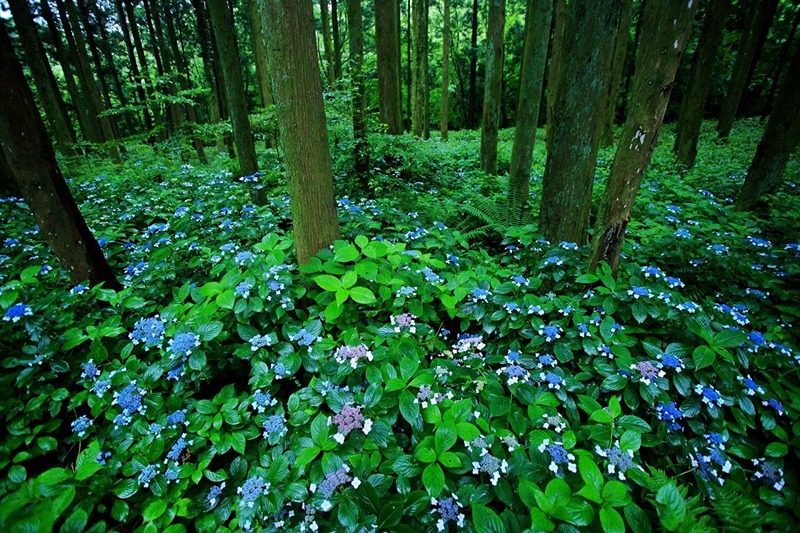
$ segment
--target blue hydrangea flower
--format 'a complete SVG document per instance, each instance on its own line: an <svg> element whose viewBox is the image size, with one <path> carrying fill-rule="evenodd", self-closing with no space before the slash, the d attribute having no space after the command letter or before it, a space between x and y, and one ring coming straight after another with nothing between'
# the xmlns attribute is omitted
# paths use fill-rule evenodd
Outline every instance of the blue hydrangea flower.
<svg viewBox="0 0 800 533"><path fill-rule="evenodd" d="M664 272L660 268L653 266L643 266L641 269L642 273L644 274L647 279L651 277L657 279L664 277Z"/></svg>
<svg viewBox="0 0 800 533"><path fill-rule="evenodd" d="M336 489L341 485L349 482L353 479L348 474L349 468L346 464L336 470L328 473L320 484L317 490L326 500L331 497Z"/></svg>
<svg viewBox="0 0 800 533"><path fill-rule="evenodd" d="M409 286L404 286L399 288L396 293L396 297L402 297L415 296L417 293L417 288Z"/></svg>
<svg viewBox="0 0 800 533"><path fill-rule="evenodd" d="M519 275L518 275L511 277L512 283L518 287L528 286L529 285L529 281L526 277Z"/></svg>
<svg viewBox="0 0 800 533"><path fill-rule="evenodd" d="M107 464L107 460L112 456L111 452L100 450L102 451L99 451L96 457L96 461L99 465L104 466Z"/></svg>
<svg viewBox="0 0 800 533"><path fill-rule="evenodd" d="M652 293L649 288L638 286L634 286L628 291L628 295L633 296L635 300L641 298L639 297L650 298L654 295Z"/></svg>
<svg viewBox="0 0 800 533"><path fill-rule="evenodd" d="M679 373L685 368L683 363L680 358L672 354L668 353L658 354L657 357L660 361L662 367L672 369Z"/></svg>
<svg viewBox="0 0 800 533"><path fill-rule="evenodd" d="M292 340L298 343L299 346L309 347L309 350L312 345L321 338L315 335L314 335L303 328L292 336Z"/></svg>
<svg viewBox="0 0 800 533"><path fill-rule="evenodd" d="M158 473L158 466L151 464L146 466L141 470L137 480L139 485L145 488L149 487L150 482L153 480Z"/></svg>
<svg viewBox="0 0 800 533"><path fill-rule="evenodd" d="M769 407L773 409L779 416L784 416L785 412L784 408L781 402L776 399L771 399L761 402L765 407Z"/></svg>
<svg viewBox="0 0 800 533"><path fill-rule="evenodd" d="M73 433L77 435L79 438L84 436L89 428L93 425L93 421L85 416L82 416L77 419L71 423L71 428Z"/></svg>
<svg viewBox="0 0 800 533"><path fill-rule="evenodd" d="M136 386L136 382L135 380L120 391L114 393L114 398L111 405L118 404L123 410L123 414L130 415L135 412L145 413L146 407L143 403L143 396L146 391Z"/></svg>
<svg viewBox="0 0 800 533"><path fill-rule="evenodd" d="M679 228L681 229L676 230L673 235L677 238L686 239L688 240L692 238L692 236L688 229L683 228Z"/></svg>
<svg viewBox="0 0 800 533"><path fill-rule="evenodd" d="M560 326L556 325L548 325L539 328L539 334L545 336L545 342L552 342L557 339L561 337L561 332L563 331Z"/></svg>
<svg viewBox="0 0 800 533"><path fill-rule="evenodd" d="M748 339L753 345L748 351L756 353L760 347L767 345L767 341L764 335L759 332L753 331L748 334Z"/></svg>
<svg viewBox="0 0 800 533"><path fill-rule="evenodd" d="M235 294L243 298L247 298L250 294L250 290L254 287L253 283L247 281L243 281L236 286L235 290Z"/></svg>
<svg viewBox="0 0 800 533"><path fill-rule="evenodd" d="M472 291L471 296L471 300L476 303L480 301L486 302L491 295L490 291L483 288L477 288Z"/></svg>
<svg viewBox="0 0 800 533"><path fill-rule="evenodd" d="M538 362L537 364L537 368L542 368L546 366L550 366L553 367L557 365L557 360L552 355L548 354L542 354L537 357Z"/></svg>
<svg viewBox="0 0 800 533"><path fill-rule="evenodd" d="M244 507L252 509L257 499L261 494L265 495L269 494L270 484L262 478L258 476L252 476L245 481L237 490L237 494L242 496L238 507Z"/></svg>
<svg viewBox="0 0 800 533"><path fill-rule="evenodd" d="M264 430L263 437L267 438L271 435L283 435L287 430L285 426L285 420L283 416L275 414L268 417L263 424Z"/></svg>
<svg viewBox="0 0 800 533"><path fill-rule="evenodd" d="M167 380L171 380L178 381L185 373L184 362L180 362L174 366L168 371L167 376Z"/></svg>
<svg viewBox="0 0 800 533"><path fill-rule="evenodd" d="M582 337L591 337L591 333L589 332L588 325L583 323L577 325L577 328L579 332L579 336Z"/></svg>
<svg viewBox="0 0 800 533"><path fill-rule="evenodd" d="M192 352L193 348L200 346L200 338L196 334L189 332L191 333L178 333L174 338L169 340L169 350L171 353L170 358L188 358Z"/></svg>
<svg viewBox="0 0 800 533"><path fill-rule="evenodd" d="M8 308L3 318L4 321L10 321L14 323L18 322L23 316L32 316L33 313L31 307L25 304L17 303Z"/></svg>
<svg viewBox="0 0 800 533"><path fill-rule="evenodd" d="M759 248L770 248L772 245L770 241L768 240L753 236L748 236L747 239L752 246Z"/></svg>
<svg viewBox="0 0 800 533"><path fill-rule="evenodd" d="M234 261L239 265L243 266L248 264L252 262L255 256L251 251L246 250L239 252L235 255Z"/></svg>
<svg viewBox="0 0 800 533"><path fill-rule="evenodd" d="M553 372L541 372L540 375L540 379L546 383L549 389L559 390L563 382L563 378Z"/></svg>
<svg viewBox="0 0 800 533"><path fill-rule="evenodd" d="M677 309L688 312L690 314L694 314L701 307L695 303L691 301L686 302L676 305Z"/></svg>
<svg viewBox="0 0 800 533"><path fill-rule="evenodd" d="M172 428L176 428L181 425L188 425L188 422L186 418L186 410L177 410L167 416L166 422L168 426Z"/></svg>
<svg viewBox="0 0 800 533"><path fill-rule="evenodd" d="M504 373L507 377L507 384L512 385L521 381L524 382L528 381L530 374L526 369L517 364L512 363L497 370L497 374L500 375Z"/></svg>
<svg viewBox="0 0 800 533"><path fill-rule="evenodd" d="M447 522L454 522L458 528L464 528L465 516L461 510L463 507L459 501L457 495L453 493L450 497L439 499L432 498L431 503L435 507L434 512L438 513L439 517L436 526L438 531L445 531Z"/></svg>
<svg viewBox="0 0 800 533"><path fill-rule="evenodd" d="M699 384L695 386L695 393L700 395L703 402L704 403L710 406L714 404L721 407L724 403L724 400L721 395L713 386Z"/></svg>
<svg viewBox="0 0 800 533"><path fill-rule="evenodd" d="M494 456L485 448L482 448L480 460L472 462L473 469L472 471L473 475L477 475L481 472L483 472L490 475L490 483L494 486L496 486L502 474L508 473L508 462L504 459L500 459Z"/></svg>
<svg viewBox="0 0 800 533"><path fill-rule="evenodd" d="M763 458L758 459L753 459L753 464L760 468L754 475L754 477L766 485L771 487L777 491L781 491L785 484L783 469L775 467L774 465L768 462Z"/></svg>
<svg viewBox="0 0 800 533"><path fill-rule="evenodd" d="M633 460L634 456L633 450L622 451L618 441L612 448L604 449L597 444L595 450L598 455L608 460L608 473L612 475L616 473L621 482L626 480L626 475L627 470L633 467L640 468Z"/></svg>
<svg viewBox="0 0 800 533"><path fill-rule="evenodd" d="M710 432L704 436L709 446L713 446L725 451L725 440L724 435L714 432Z"/></svg>
<svg viewBox="0 0 800 533"><path fill-rule="evenodd" d="M544 266L550 265L554 265L559 266L563 265L563 261L560 257L556 256L549 256L551 257L547 257L544 261Z"/></svg>
<svg viewBox="0 0 800 533"><path fill-rule="evenodd" d="M134 331L129 334L129 338L135 346L142 342L146 351L153 347L160 347L164 337L165 326L163 321L158 316L140 319L134 326Z"/></svg>
<svg viewBox="0 0 800 533"><path fill-rule="evenodd" d="M253 395L253 399L251 403L251 407L255 410L262 414L266 408L273 406L277 404L277 400L271 397L269 393L264 393L258 388Z"/></svg>
<svg viewBox="0 0 800 533"><path fill-rule="evenodd" d="M539 452L543 453L547 452L550 456L551 462L548 468L550 470L555 474L557 474L561 465L565 465L570 472L577 473L577 465L575 461L575 456L564 448L563 444L554 442L552 444L549 439L544 439L542 443L538 448Z"/></svg>
<svg viewBox="0 0 800 533"><path fill-rule="evenodd" d="M459 258L454 255L453 255L448 254L446 258L446 262L447 264L451 264L455 266L459 266Z"/></svg>
<svg viewBox="0 0 800 533"><path fill-rule="evenodd" d="M148 429L149 433L153 435L155 439L160 439L162 431L163 431L163 426L160 424L154 422L149 425Z"/></svg>
<svg viewBox="0 0 800 533"><path fill-rule="evenodd" d="M745 377L741 376L737 376L737 380L743 384L744 388L746 394L752 396L756 394L756 393L761 394L765 393L764 389L753 380L749 374Z"/></svg>
<svg viewBox="0 0 800 533"><path fill-rule="evenodd" d="M431 269L429 267L425 267L417 271L418 273L422 273L425 277L428 282L437 284L442 283L442 278Z"/></svg>
<svg viewBox="0 0 800 533"><path fill-rule="evenodd" d="M91 390L99 397L103 397L104 393L110 390L111 386L110 382L106 380L97 380Z"/></svg>
<svg viewBox="0 0 800 533"><path fill-rule="evenodd" d="M509 351L506 357L506 361L510 363L514 363L518 361L520 357L520 352L516 351L509 350Z"/></svg>
<svg viewBox="0 0 800 533"><path fill-rule="evenodd" d="M664 279L670 288L683 288L686 286L685 285L679 278L667 276Z"/></svg>
<svg viewBox="0 0 800 533"><path fill-rule="evenodd" d="M667 404L661 403L657 405L656 410L659 420L669 423L667 427L669 431L676 431L682 429L682 427L678 421L684 418L684 416L682 412L673 401Z"/></svg>
<svg viewBox="0 0 800 533"><path fill-rule="evenodd" d="M82 284L80 284L70 289L70 294L82 294L88 290L88 289L89 288Z"/></svg>
<svg viewBox="0 0 800 533"><path fill-rule="evenodd" d="M91 358L83 367L83 371L81 374L81 378L95 380L100 376L101 372L98 367L94 364Z"/></svg>
<svg viewBox="0 0 800 533"><path fill-rule="evenodd" d="M206 497L210 508L212 508L216 505L217 501L222 492L225 487L226 483L222 482L220 485L214 486L210 489Z"/></svg>
<svg viewBox="0 0 800 533"><path fill-rule="evenodd" d="M183 433L178 439L167 454L167 460L165 460L165 464L169 460L177 462L180 460L181 456L191 442L192 441L187 442L185 438L187 433Z"/></svg>

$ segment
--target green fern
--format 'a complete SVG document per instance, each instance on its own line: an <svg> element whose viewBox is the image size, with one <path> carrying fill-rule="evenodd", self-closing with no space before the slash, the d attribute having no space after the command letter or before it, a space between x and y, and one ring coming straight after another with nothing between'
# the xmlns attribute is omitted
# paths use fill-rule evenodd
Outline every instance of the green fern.
<svg viewBox="0 0 800 533"><path fill-rule="evenodd" d="M761 530L764 520L764 516L759 504L751 498L737 492L728 486L723 486L715 489L710 499L714 515L723 531L747 533Z"/></svg>
<svg viewBox="0 0 800 533"><path fill-rule="evenodd" d="M460 220L458 226L467 240L473 240L485 238L492 234L502 237L510 227L518 225L528 225L534 222L530 209L514 204L520 200L505 198L496 200L480 197L472 199L471 203L466 203L460 206L461 213L466 216Z"/></svg>

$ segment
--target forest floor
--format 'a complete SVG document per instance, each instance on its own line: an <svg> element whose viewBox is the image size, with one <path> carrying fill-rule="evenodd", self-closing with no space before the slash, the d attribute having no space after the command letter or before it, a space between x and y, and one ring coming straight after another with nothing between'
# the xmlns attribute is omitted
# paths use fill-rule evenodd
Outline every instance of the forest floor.
<svg viewBox="0 0 800 533"><path fill-rule="evenodd" d="M259 149L269 203L258 208L248 202L250 184L232 177L233 162L223 153L204 166L185 160L170 146L128 145L128 162L116 168L98 156L65 163L73 195L126 289L120 292L72 284L45 244L26 205L17 199L0 200L0 348L3 368L0 400L6 429L0 442L0 526L14 530L79 530L207 531L257 529L422 531L458 525L474 531L570 530L645 531L760 527L790 531L797 522L798 459L800 270L800 163L791 160L784 185L754 213L734 213L732 203L760 137L761 125L742 120L726 145L714 141L712 124L705 124L695 168L685 174L675 168L670 127L666 127L634 208L617 279L605 268L586 273L587 246L546 242L535 234L535 225L507 227L499 204L508 181L479 173L479 132L452 132L449 142L371 135L373 175L368 200L349 177L351 144L341 139L331 146L342 238L305 268L294 265L289 205L278 153ZM543 130L535 148L530 220L535 223L544 164ZM594 195L597 206L614 152L600 151ZM500 170L508 170L511 130L500 132ZM334 126L333 138L350 139Z"/></svg>

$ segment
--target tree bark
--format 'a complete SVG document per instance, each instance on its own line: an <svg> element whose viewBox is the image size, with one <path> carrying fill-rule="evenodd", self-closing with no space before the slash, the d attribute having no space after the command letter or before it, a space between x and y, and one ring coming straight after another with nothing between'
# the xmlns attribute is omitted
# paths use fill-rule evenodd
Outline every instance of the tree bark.
<svg viewBox="0 0 800 533"><path fill-rule="evenodd" d="M52 72L31 15L30 8L26 0L9 0L9 4L20 39L44 113L52 129L58 146L62 153L67 156L74 156L76 153L74 148L75 134L62 96Z"/></svg>
<svg viewBox="0 0 800 533"><path fill-rule="evenodd" d="M153 127L153 123L148 104L146 90L145 92L146 79L142 72L146 70L146 63L141 61L143 55L143 51L139 61L137 61L136 51L129 28L129 22L131 29L136 25L136 21L131 18L129 21L123 5L122 0L115 0L115 5L117 12L118 20L123 34L130 65L132 78L136 86L136 93L140 101L142 108L144 123L147 132L151 131Z"/></svg>
<svg viewBox="0 0 800 533"><path fill-rule="evenodd" d="M215 57L214 48L212 44L212 37L207 17L206 5L203 0L191 0L196 16L198 33L200 45L201 58L203 63L203 73L206 84L210 89L208 97L208 105L209 119L212 124L216 124L221 121L220 100L223 98L220 80L216 77ZM227 148L223 139L217 139L216 146L219 151L223 151Z"/></svg>
<svg viewBox="0 0 800 533"><path fill-rule="evenodd" d="M551 145L554 106L558 92L559 71L562 65L562 53L564 37L564 30L566 15L566 0L554 0L553 24L551 43L552 41L550 63L547 74L547 96L546 109L547 113L546 124L546 143L548 147Z"/></svg>
<svg viewBox="0 0 800 533"><path fill-rule="evenodd" d="M320 8L320 13L323 41L323 46L325 58L325 72L327 80L329 86L332 86L334 81L334 64L331 38L330 15L328 0L319 0ZM376 0L376 39L379 31L377 27L378 7L380 0Z"/></svg>
<svg viewBox="0 0 800 533"><path fill-rule="evenodd" d="M375 0L375 22L379 99L380 117L382 123L387 125L387 134L398 135L403 133L399 36L400 26L398 0Z"/></svg>
<svg viewBox="0 0 800 533"><path fill-rule="evenodd" d="M800 84L800 47L796 47L768 121L743 185L736 199L735 207L736 211L748 211L754 208L762 195L768 192L774 192L782 178L790 155L800 144Z"/></svg>
<svg viewBox="0 0 800 533"><path fill-rule="evenodd" d="M89 6L97 21L100 39L99 49L107 65L107 70L110 74L119 103L124 108L128 108L129 102L121 82L111 49L109 35L106 29L106 14L100 6L96 3L91 3ZM136 126L134 118L129 111L120 116L128 133L132 133L136 130ZM108 108L113 108L110 104ZM116 124L112 121L112 125Z"/></svg>
<svg viewBox="0 0 800 533"><path fill-rule="evenodd" d="M679 113L673 150L676 154L678 163L689 169L693 167L696 158L698 139L702 123L704 107L711 84L713 68L717 57L717 51L721 42L731 0L712 0L706 11L697 48L694 55L690 76L683 97Z"/></svg>
<svg viewBox="0 0 800 533"><path fill-rule="evenodd" d="M266 108L274 104L271 92L266 56L265 43L266 44L259 7L258 0L247 0L248 14L251 31L252 43L256 69L260 92L262 107Z"/></svg>
<svg viewBox="0 0 800 533"><path fill-rule="evenodd" d="M363 69L364 53L363 18L361 0L348 0L347 7L349 42L349 51L350 75L352 86L351 92L352 110L352 121L354 137L354 167L355 173L365 191L369 189L368 171L369 167L369 148L367 138L366 94L365 81Z"/></svg>
<svg viewBox="0 0 800 533"><path fill-rule="evenodd" d="M308 264L310 258L339 238L339 230L334 192L320 72L316 51L312 5L311 0L265 0L264 7L269 25L267 33L268 47L268 58L281 140L289 185L293 229L298 265Z"/></svg>
<svg viewBox="0 0 800 533"><path fill-rule="evenodd" d="M610 172L592 244L590 269L594 269L601 261L607 262L616 275L625 232L642 178L653 154L681 57L689 39L693 20L697 7L696 2L672 2L649 1L645 9L641 32L649 37L643 41L637 53L637 61L628 113L624 128Z"/></svg>
<svg viewBox="0 0 800 533"><path fill-rule="evenodd" d="M13 178L34 215L44 237L75 284L88 280L92 285L104 283L105 288L120 290L121 286L104 257L94 236L85 223L58 167L52 145L20 66L13 54L12 45L3 22L0 22L0 77L0 100L3 104L0 108L0 146Z"/></svg>
<svg viewBox="0 0 800 533"><path fill-rule="evenodd" d="M500 116L500 104L502 85L503 59L504 51L505 0L489 0L489 11L487 35L487 51L485 69L485 79L481 139L481 170L492 175L497 174L497 147Z"/></svg>
<svg viewBox="0 0 800 533"><path fill-rule="evenodd" d="M624 0L623 11L621 16L614 47L611 66L610 82L607 88L604 114L605 120L602 126L600 143L602 147L607 147L613 144L614 138L614 128L616 116L617 101L622 81L622 75L625 67L632 13L632 0Z"/></svg>
<svg viewBox="0 0 800 533"><path fill-rule="evenodd" d="M426 123L426 117L428 110L428 101L426 97L428 93L428 28L427 24L428 12L428 0L413 0L412 17L412 32L414 37L412 55L412 132L414 136L427 138Z"/></svg>
<svg viewBox="0 0 800 533"><path fill-rule="evenodd" d="M469 128L475 128L477 124L477 62L478 54L477 50L478 34L478 26L479 4L478 0L473 0L471 15L470 54L469 80L468 121Z"/></svg>
<svg viewBox="0 0 800 533"><path fill-rule="evenodd" d="M339 28L338 4L337 0L331 0L332 38L333 36L334 58L334 80L338 83L342 77L342 45Z"/></svg>
<svg viewBox="0 0 800 533"><path fill-rule="evenodd" d="M258 170L258 164L248 114L238 50L234 32L233 20L226 0L208 0L212 29L214 33L225 85L225 89L239 162L241 176L249 176L255 174ZM252 200L259 205L263 204L266 200L264 190L256 188L252 192Z"/></svg>
<svg viewBox="0 0 800 533"><path fill-rule="evenodd" d="M599 138L603 99L595 95L603 95L609 80L609 72L615 35L622 9L623 0L573 0L569 5L565 22L558 76L555 82L556 92L553 110L552 134L548 140L548 150L539 220L539 233L552 242L568 241L582 244L586 239L591 206L591 200Z"/></svg>
<svg viewBox="0 0 800 533"><path fill-rule="evenodd" d="M448 138L448 126L449 104L448 100L449 94L449 59L451 35L450 34L450 0L444 0L443 17L442 56L442 75L441 98L441 105L440 128L441 138L446 141Z"/></svg>
<svg viewBox="0 0 800 533"><path fill-rule="evenodd" d="M742 36L727 91L721 107L717 129L719 139L727 139L733 126L742 97L747 87L752 66L758 61L758 54L768 33L773 18L777 8L778 0L766 0L762 2L754 2L751 7Z"/></svg>
<svg viewBox="0 0 800 533"><path fill-rule="evenodd" d="M545 70L553 4L550 0L528 0L526 8L524 43L520 76L520 87L517 111L517 118L510 163L508 204L510 217L515 223L520 220L523 210L529 196L530 174L534 144L539 114L540 101Z"/></svg>

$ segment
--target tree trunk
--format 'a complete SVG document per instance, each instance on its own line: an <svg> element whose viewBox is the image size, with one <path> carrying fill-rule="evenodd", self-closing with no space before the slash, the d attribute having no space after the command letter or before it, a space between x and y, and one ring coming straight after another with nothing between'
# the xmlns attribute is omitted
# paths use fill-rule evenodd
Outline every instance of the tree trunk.
<svg viewBox="0 0 800 533"><path fill-rule="evenodd" d="M485 79L481 139L481 170L492 175L497 174L497 148L500 117L500 104L502 84L504 45L505 0L489 0L489 11L487 35L487 51L485 69Z"/></svg>
<svg viewBox="0 0 800 533"><path fill-rule="evenodd" d="M120 104L123 108L128 108L129 102L122 85L111 50L111 45L108 32L106 29L106 15L102 8L96 3L91 3L90 8L95 15L100 37L100 44L99 48L105 61L112 80L117 97ZM128 111L120 117L125 125L127 133L132 133L137 129L134 118Z"/></svg>
<svg viewBox="0 0 800 533"><path fill-rule="evenodd" d="M92 285L104 283L105 288L119 290L121 286L104 257L94 236L85 223L58 167L52 145L20 66L13 54L12 45L6 30L4 22L0 22L0 77L0 100L3 104L0 108L0 146L13 178L34 215L44 237L75 284L88 280Z"/></svg>
<svg viewBox="0 0 800 533"><path fill-rule="evenodd" d="M196 15L201 57L203 64L203 73L206 84L210 89L208 97L209 120L213 124L219 123L221 119L220 105L221 93L220 82L215 75L216 71L215 64L214 48L211 43L212 37L207 18L206 6L203 0L192 0L192 4ZM223 139L217 139L216 146L220 152L226 149L225 143Z"/></svg>
<svg viewBox="0 0 800 533"><path fill-rule="evenodd" d="M519 222L529 195L530 177L533 150L538 120L541 94L546 62L551 21L552 5L551 0L528 0L526 10L524 45L520 76L520 85L514 141L512 149L509 176L509 194L508 198L509 214L514 223Z"/></svg>
<svg viewBox="0 0 800 533"><path fill-rule="evenodd" d="M315 45L312 0L266 0L264 4L269 25L267 33L268 45L267 49L281 142L283 147L290 194L293 230L298 264L307 264L310 258L339 238L339 229L337 217L320 73Z"/></svg>
<svg viewBox="0 0 800 533"><path fill-rule="evenodd" d="M776 61L774 69L767 78L771 79L770 90L766 99L767 105L765 111L765 116L772 113L772 105L775 100L775 95L780 84L783 72L783 66L787 56L794 42L794 37L800 24L800 9L798 9L795 14L790 30L781 49L781 51Z"/></svg>
<svg viewBox="0 0 800 533"><path fill-rule="evenodd" d="M442 48L442 75L441 98L441 107L440 126L441 138L446 141L448 138L448 117L449 105L448 101L449 93L449 57L451 36L450 33L450 0L444 0Z"/></svg>
<svg viewBox="0 0 800 533"><path fill-rule="evenodd" d="M225 85L225 90L234 134L234 138L240 166L240 175L247 176L255 174L258 170L258 165L253 138L250 126L239 58L239 54L234 32L233 20L226 0L208 0L208 4L211 21L211 26L214 33ZM252 200L260 206L266 201L264 190L256 188L252 192Z"/></svg>
<svg viewBox="0 0 800 533"><path fill-rule="evenodd" d="M763 46L763 42L766 38L773 18L777 8L778 0L765 0L761 2L754 2L751 7L739 45L736 58L727 91L721 106L717 130L720 139L727 139L733 126L742 97L747 87L752 66L758 61L758 53Z"/></svg>
<svg viewBox="0 0 800 533"><path fill-rule="evenodd" d="M426 96L428 92L428 29L427 25L428 5L427 0L413 0L412 17L412 32L414 37L412 55L412 132L415 137L426 137L426 118L428 103Z"/></svg>
<svg viewBox="0 0 800 533"><path fill-rule="evenodd" d="M697 147L706 99L711 85L713 68L717 57L717 51L721 42L731 0L712 0L707 8L698 43L694 56L690 76L683 97L676 127L675 142L673 150L676 154L678 163L689 169L693 167L697 153Z"/></svg>
<svg viewBox="0 0 800 533"><path fill-rule="evenodd" d="M477 60L478 54L477 50L478 34L478 26L479 4L478 0L473 0L471 15L470 54L469 87L468 112L468 124L470 129L475 128L477 124Z"/></svg>
<svg viewBox="0 0 800 533"><path fill-rule="evenodd" d="M267 65L265 45L265 39L259 7L258 0L247 0L248 14L251 30L252 44L257 76L259 85L262 107L266 108L274 104L271 92Z"/></svg>
<svg viewBox="0 0 800 533"><path fill-rule="evenodd" d="M114 163L121 163L118 147L114 143L114 137L110 120L107 116L100 116L105 110L99 90L90 66L89 59L86 50L86 45L78 22L79 17L73 0L66 0L64 4L59 0L58 6L68 41L72 38L75 55L78 59L79 73L78 77L84 87L84 93L92 115L99 125L100 142L109 142L109 153Z"/></svg>
<svg viewBox="0 0 800 533"><path fill-rule="evenodd" d="M139 61L137 62L136 50L131 35L129 28L128 21L132 30L136 25L136 21L132 19L128 20L124 7L121 0L115 0L115 5L117 12L118 19L123 35L129 60L133 80L136 86L136 93L139 98L142 108L145 128L148 132L152 130L153 126L152 118L149 109L147 98L147 94L145 91L146 79L143 74L146 69L146 63L141 61L143 57L143 50ZM138 34L138 27L136 30Z"/></svg>
<svg viewBox="0 0 800 533"><path fill-rule="evenodd" d="M800 143L800 83L800 47L796 47L792 60L787 69L785 77L753 160L749 168L744 184L736 199L735 207L736 211L745 211L753 209L762 195L767 192L773 192L782 179L789 157Z"/></svg>
<svg viewBox="0 0 800 533"><path fill-rule="evenodd" d="M603 107L602 95L609 81L609 72L615 36L622 10L623 0L572 0L568 7L564 29L558 76L555 81L556 93L553 109L552 134L548 140L548 150L539 221L539 233L552 242L568 241L582 244L585 240L589 222L592 192Z"/></svg>
<svg viewBox="0 0 800 533"><path fill-rule="evenodd" d="M163 25L165 21L165 10L162 9L159 0L149 0L150 12L154 24L156 40L155 44L160 54L163 71L163 84L169 100L167 104L167 109L170 127L169 130L170 134L176 134L182 129L183 121L183 111L180 104L175 101L177 94L177 87L175 81L175 75L173 71L173 61L172 52Z"/></svg>
<svg viewBox="0 0 800 533"><path fill-rule="evenodd" d="M351 84L352 120L354 136L354 167L357 178L365 191L369 189L368 171L369 167L369 148L367 138L367 126L365 81L363 69L364 53L363 18L361 0L347 0L347 13L349 40L349 56Z"/></svg>
<svg viewBox="0 0 800 533"><path fill-rule="evenodd" d="M547 114L546 141L546 145L550 147L553 128L553 112L558 91L559 71L562 65L562 53L564 37L564 29L566 17L566 0L554 0L553 26L551 42L551 52L550 63L547 75L547 84L548 86L546 108Z"/></svg>
<svg viewBox="0 0 800 533"><path fill-rule="evenodd" d="M604 116L605 120L602 126L600 143L602 147L612 146L614 139L614 128L616 116L617 101L622 80L622 75L625 67L632 14L632 0L624 0L623 10L618 29L613 52L611 67L610 81L606 95Z"/></svg>
<svg viewBox="0 0 800 533"><path fill-rule="evenodd" d="M645 9L641 32L649 37L643 41L637 53L637 60L628 112L624 128L610 172L592 244L590 269L594 269L602 261L607 262L615 275L619 264L619 259L625 232L642 178L653 154L681 57L689 39L697 4L674 1L669 2L649 1Z"/></svg>
<svg viewBox="0 0 800 533"><path fill-rule="evenodd" d="M406 123L410 126L412 115L412 94L413 90L412 81L412 45L413 41L412 30L412 0L407 0L406 5L406 77L405 81L406 85ZM404 129L408 129L407 125Z"/></svg>
<svg viewBox="0 0 800 533"><path fill-rule="evenodd" d="M375 22L379 99L380 114L381 122L387 125L387 133L394 135L398 135L403 133L400 66L399 32L400 28L398 0L375 0Z"/></svg>
<svg viewBox="0 0 800 533"><path fill-rule="evenodd" d="M332 28L334 52L334 80L338 83L342 77L342 45L339 27L338 5L337 0L331 0L331 8Z"/></svg>
<svg viewBox="0 0 800 533"><path fill-rule="evenodd" d="M320 13L325 61L325 71L328 85L332 87L334 80L334 63L331 39L330 16L328 0L319 0L320 8ZM376 39L379 30L377 27L378 8L377 4L381 1L376 2Z"/></svg>
<svg viewBox="0 0 800 533"><path fill-rule="evenodd" d="M30 9L26 0L10 0L9 4L25 55L26 55L38 96L45 114L53 132L58 146L62 153L67 156L74 156L76 153L74 148L75 134L62 96L52 72L31 15Z"/></svg>
<svg viewBox="0 0 800 533"><path fill-rule="evenodd" d="M621 115L623 118L627 116L627 110L631 93L630 89L635 67L641 36L642 23L646 6L648 0L640 0L636 21L634 34L633 47L629 54L625 54L631 59L626 60L626 65L625 82L623 92Z"/></svg>

